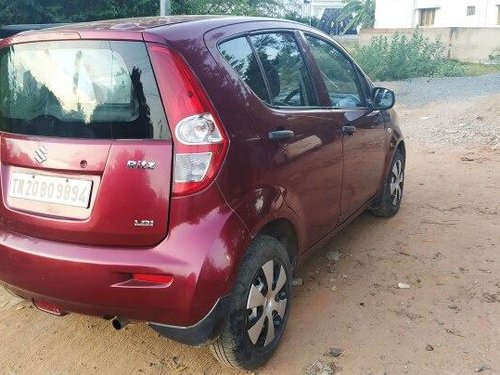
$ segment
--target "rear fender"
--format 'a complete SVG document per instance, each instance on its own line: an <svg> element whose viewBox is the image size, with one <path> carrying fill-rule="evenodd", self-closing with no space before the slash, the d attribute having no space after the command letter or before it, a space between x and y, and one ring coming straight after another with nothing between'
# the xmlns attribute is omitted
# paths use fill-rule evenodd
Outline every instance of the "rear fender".
<svg viewBox="0 0 500 375"><path fill-rule="evenodd" d="M227 280L232 289L239 266L246 251L252 241L261 231L266 225L278 219L285 219L290 222L295 229L297 235L299 254L296 255L300 257L300 250L302 247L301 238L303 238L303 229L297 216L288 206L285 202L283 190L277 187L263 187L252 190L239 200L228 203L234 212L244 224L247 230L245 236L237 239L238 244L235 248L243 249L233 256L232 269Z"/></svg>

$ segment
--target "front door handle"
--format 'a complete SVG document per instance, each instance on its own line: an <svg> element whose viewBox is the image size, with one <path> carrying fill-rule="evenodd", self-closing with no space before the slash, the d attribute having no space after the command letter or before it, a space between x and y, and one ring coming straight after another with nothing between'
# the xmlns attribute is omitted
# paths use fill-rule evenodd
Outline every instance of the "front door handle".
<svg viewBox="0 0 500 375"><path fill-rule="evenodd" d="M357 128L354 126L343 126L341 131L343 135L346 135L350 136L354 134L353 133L357 131Z"/></svg>
<svg viewBox="0 0 500 375"><path fill-rule="evenodd" d="M270 140L274 141L283 140L289 139L294 137L294 132L291 130L277 130L273 131L270 131L268 135Z"/></svg>

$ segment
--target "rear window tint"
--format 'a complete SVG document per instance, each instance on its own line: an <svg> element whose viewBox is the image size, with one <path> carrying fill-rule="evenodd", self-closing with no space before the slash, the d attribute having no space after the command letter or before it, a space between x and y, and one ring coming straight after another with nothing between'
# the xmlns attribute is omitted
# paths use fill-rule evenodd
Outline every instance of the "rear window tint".
<svg viewBox="0 0 500 375"><path fill-rule="evenodd" d="M0 51L0 131L30 135L103 139L160 139L169 138L169 130L145 45L140 42L94 41L61 41L24 44L11 46Z"/></svg>
<svg viewBox="0 0 500 375"><path fill-rule="evenodd" d="M219 49L221 53L233 68L258 97L267 103L271 104L269 96L258 62L246 37L240 37L220 44Z"/></svg>

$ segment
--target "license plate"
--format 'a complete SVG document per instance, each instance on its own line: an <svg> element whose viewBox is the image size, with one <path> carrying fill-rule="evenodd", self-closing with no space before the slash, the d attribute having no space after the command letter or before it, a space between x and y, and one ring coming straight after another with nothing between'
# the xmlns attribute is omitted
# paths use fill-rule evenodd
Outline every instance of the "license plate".
<svg viewBox="0 0 500 375"><path fill-rule="evenodd" d="M50 203L87 208L89 207L89 203L92 186L92 181L88 180L67 178L43 175L13 172L10 179L9 197L18 198Z"/></svg>

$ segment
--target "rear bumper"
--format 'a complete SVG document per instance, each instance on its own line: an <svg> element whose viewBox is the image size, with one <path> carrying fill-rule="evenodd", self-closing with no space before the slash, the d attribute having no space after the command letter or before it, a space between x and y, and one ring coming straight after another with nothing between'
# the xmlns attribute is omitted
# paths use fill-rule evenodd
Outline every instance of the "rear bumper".
<svg viewBox="0 0 500 375"><path fill-rule="evenodd" d="M37 240L17 234L2 232L4 239L0 244L0 281L15 293L28 300L39 299L58 306L65 312L73 312L101 316L118 316L136 320L169 321L181 324L191 319L177 319L181 317L190 316L189 295L193 293L193 287L187 286L181 275L171 272L174 276L174 281L171 286L141 285L130 283L133 273L141 272L148 273L165 273L158 269L158 265L171 265L170 269L181 268L189 268L188 264L179 259L166 259L153 250L126 250L85 247ZM178 301L173 303L164 301Z"/></svg>
<svg viewBox="0 0 500 375"><path fill-rule="evenodd" d="M17 234L2 232L3 239L0 244L0 283L16 294L28 300L38 300L55 305L63 312L73 312L98 316L117 316L133 320L152 322L151 326L161 334L191 345L202 344L214 336L220 319L225 311L225 299L221 297L202 306L194 300L198 289L204 286L197 283L194 275L198 273L196 264L189 263L184 259L169 257L156 249L140 250L99 249L35 240ZM139 283L131 280L132 273L167 273L174 276L174 280L170 286Z"/></svg>
<svg viewBox="0 0 500 375"><path fill-rule="evenodd" d="M221 208L209 212L201 221L191 224L183 224L171 229L169 236L160 244L152 248L101 247L54 242L31 237L14 232L0 225L0 283L27 300L36 299L59 307L61 311L79 313L97 316L116 316L127 319L149 322L153 328L164 335L185 343L197 345L213 337L226 309L225 297L231 293L235 272L246 235L246 230L240 219L229 210ZM174 279L170 285L144 284L132 280L132 273L171 275Z"/></svg>

